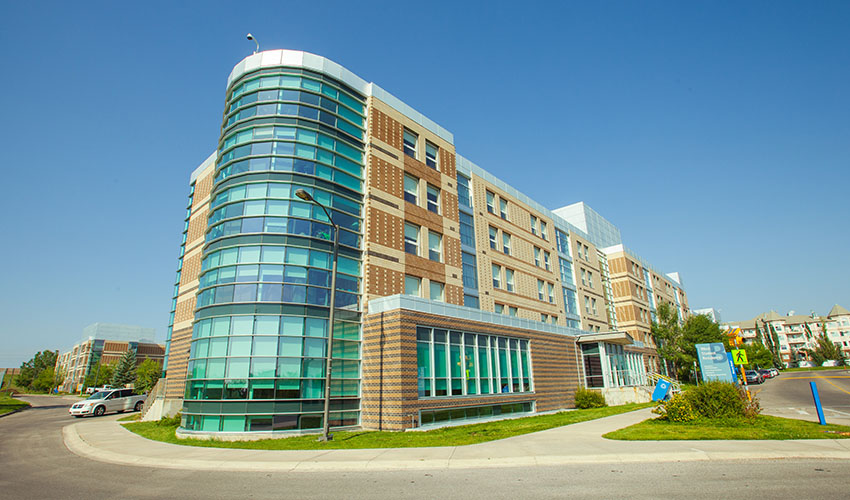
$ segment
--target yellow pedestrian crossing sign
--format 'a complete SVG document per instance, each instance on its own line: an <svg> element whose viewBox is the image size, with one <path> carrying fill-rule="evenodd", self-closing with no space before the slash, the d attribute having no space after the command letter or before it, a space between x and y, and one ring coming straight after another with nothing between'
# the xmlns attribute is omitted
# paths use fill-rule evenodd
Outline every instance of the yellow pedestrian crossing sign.
<svg viewBox="0 0 850 500"><path fill-rule="evenodd" d="M744 365L748 364L747 355L745 350L741 349L730 350L733 358L734 365Z"/></svg>

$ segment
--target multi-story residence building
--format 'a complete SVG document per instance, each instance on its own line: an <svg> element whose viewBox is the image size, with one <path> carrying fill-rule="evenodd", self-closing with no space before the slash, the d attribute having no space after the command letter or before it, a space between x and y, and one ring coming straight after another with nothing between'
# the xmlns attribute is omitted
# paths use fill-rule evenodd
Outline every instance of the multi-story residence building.
<svg viewBox="0 0 850 500"><path fill-rule="evenodd" d="M813 350L817 345L816 338L825 332L828 339L840 346L846 357L850 357L850 311L836 303L825 316L818 316L813 312L809 315L797 315L792 312L784 316L774 311L763 313L750 320L724 323L723 326L728 329L740 328L742 337L745 343L761 343L769 347L773 337L778 341L779 352L783 362L787 366L800 361L809 361L808 350Z"/></svg>
<svg viewBox="0 0 850 500"><path fill-rule="evenodd" d="M322 421L334 228L319 203L326 207L341 232L333 334L330 425L396 430L462 419L475 419L572 407L575 388L584 385L605 390L612 399L633 399L655 365L647 335L654 302L645 296L640 324L633 297L620 297L619 285L629 271L626 260L640 265L635 280L652 280L660 300L675 301L683 318L689 313L680 281L664 277L623 247L616 228L589 208L565 217L546 208L456 152L452 134L376 85L322 57L298 51L274 50L252 55L236 65L227 82L225 109L217 150L193 172L168 335L165 412L183 409L182 433L298 432L321 428ZM303 188L317 203L295 196Z"/></svg>
<svg viewBox="0 0 850 500"><path fill-rule="evenodd" d="M165 353L165 345L154 343L155 329L137 326L103 323L95 323L84 328L81 341L68 350L58 355L55 369L57 374L65 374L60 389L69 392L80 390L88 375L96 373L98 364L106 364L117 363L128 350L135 351L138 364L149 358L162 363Z"/></svg>

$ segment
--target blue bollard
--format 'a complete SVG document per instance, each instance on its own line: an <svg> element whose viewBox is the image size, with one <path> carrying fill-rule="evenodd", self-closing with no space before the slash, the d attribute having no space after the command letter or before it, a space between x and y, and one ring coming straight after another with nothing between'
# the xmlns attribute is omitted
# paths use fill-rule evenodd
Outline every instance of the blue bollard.
<svg viewBox="0 0 850 500"><path fill-rule="evenodd" d="M826 425L826 423L818 393L817 387L814 381L810 381L810 386L816 408L819 420L820 425Z"/></svg>

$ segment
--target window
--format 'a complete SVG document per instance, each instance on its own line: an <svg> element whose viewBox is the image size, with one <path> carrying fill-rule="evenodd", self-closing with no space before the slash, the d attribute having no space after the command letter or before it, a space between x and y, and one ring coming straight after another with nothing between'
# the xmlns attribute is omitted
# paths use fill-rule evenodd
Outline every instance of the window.
<svg viewBox="0 0 850 500"><path fill-rule="evenodd" d="M511 292L514 291L514 271L510 269L506 268L505 271L505 276L506 290Z"/></svg>
<svg viewBox="0 0 850 500"><path fill-rule="evenodd" d="M543 313L541 313L541 316L540 321L546 323L548 319L548 315Z"/></svg>
<svg viewBox="0 0 850 500"><path fill-rule="evenodd" d="M462 252L462 278L464 287L478 289L477 276L477 268L475 255L466 252Z"/></svg>
<svg viewBox="0 0 850 500"><path fill-rule="evenodd" d="M501 266L492 263L493 288L501 288Z"/></svg>
<svg viewBox="0 0 850 500"><path fill-rule="evenodd" d="M587 274L585 270L583 269L581 269L581 278L582 284L586 286L587 284Z"/></svg>
<svg viewBox="0 0 850 500"><path fill-rule="evenodd" d="M436 262L441 262L441 245L442 235L433 231L429 231L429 238L428 245L429 255L429 259Z"/></svg>
<svg viewBox="0 0 850 500"><path fill-rule="evenodd" d="M419 180L416 178L406 174L404 176L404 200L413 204L418 204Z"/></svg>
<svg viewBox="0 0 850 500"><path fill-rule="evenodd" d="M464 294L464 306L473 308L480 309L480 305L479 298L473 295L468 295Z"/></svg>
<svg viewBox="0 0 850 500"><path fill-rule="evenodd" d="M540 259L541 249L537 247L534 247L534 262L535 266L540 267Z"/></svg>
<svg viewBox="0 0 850 500"><path fill-rule="evenodd" d="M587 277L588 285L590 288L594 288L593 281L593 277L592 272L588 271L587 273Z"/></svg>
<svg viewBox="0 0 850 500"><path fill-rule="evenodd" d="M590 314L590 302L589 297L585 296L584 297L585 310L587 314Z"/></svg>
<svg viewBox="0 0 850 500"><path fill-rule="evenodd" d="M404 136L403 140L404 144L404 153L412 158L416 158L416 147L418 139L418 135L406 129L404 131Z"/></svg>
<svg viewBox="0 0 850 500"><path fill-rule="evenodd" d="M569 248L569 239L567 234L560 230L556 229L556 236L558 251L566 255L570 255Z"/></svg>
<svg viewBox="0 0 850 500"><path fill-rule="evenodd" d="M508 220L508 218L507 201L501 198L499 199L500 209L500 215L502 219L507 220Z"/></svg>
<svg viewBox="0 0 850 500"><path fill-rule="evenodd" d="M548 272L550 269L550 254L548 251L544 251L544 260L545 268Z"/></svg>
<svg viewBox="0 0 850 500"><path fill-rule="evenodd" d="M430 142L426 141L425 146L425 163L430 167L437 169L438 167L437 159L438 157L438 147Z"/></svg>
<svg viewBox="0 0 850 500"><path fill-rule="evenodd" d="M536 216L532 215L530 215L530 222L531 230L532 234L537 235L537 224L538 220Z"/></svg>
<svg viewBox="0 0 850 500"><path fill-rule="evenodd" d="M585 245L583 246L584 250L584 259L588 261L589 261L589 252L588 254L589 249L587 245Z"/></svg>
<svg viewBox="0 0 850 500"><path fill-rule="evenodd" d="M488 191L486 191L486 197L487 211L492 214L495 214L495 196L492 192Z"/></svg>
<svg viewBox="0 0 850 500"><path fill-rule="evenodd" d="M597 302L595 298L591 299L591 304L592 314L596 315L597 313Z"/></svg>
<svg viewBox="0 0 850 500"><path fill-rule="evenodd" d="M554 288L554 285L550 283L547 283L548 291L548 296L550 304L555 302Z"/></svg>
<svg viewBox="0 0 850 500"><path fill-rule="evenodd" d="M475 246L474 226L473 217L463 212L459 212L459 230L462 244L474 248Z"/></svg>
<svg viewBox="0 0 850 500"><path fill-rule="evenodd" d="M540 235L544 240L548 240L547 233L547 224L542 219L540 222Z"/></svg>
<svg viewBox="0 0 850 500"><path fill-rule="evenodd" d="M562 289L565 299L565 309L567 313L574 314L578 314L577 304L575 292L566 288Z"/></svg>
<svg viewBox="0 0 850 500"><path fill-rule="evenodd" d="M427 209L432 212L438 214L439 212L439 207L440 189L430 185L427 186Z"/></svg>
<svg viewBox="0 0 850 500"><path fill-rule="evenodd" d="M443 302L444 300L444 284L434 281L430 281L430 298L431 300Z"/></svg>
<svg viewBox="0 0 850 500"><path fill-rule="evenodd" d="M468 208L472 208L469 184L470 182L469 178L459 173L457 175L458 196L458 200L459 204Z"/></svg>
<svg viewBox="0 0 850 500"><path fill-rule="evenodd" d="M419 255L418 249L419 243L419 235L420 227L409 223L405 223L404 234L404 238L405 252L415 255Z"/></svg>
<svg viewBox="0 0 850 500"><path fill-rule="evenodd" d="M421 279L417 277L411 276L405 276L404 289L404 295L420 296L420 291Z"/></svg>
<svg viewBox="0 0 850 500"><path fill-rule="evenodd" d="M489 226L489 238L490 248L495 250L496 248L497 250L498 231L495 227L491 226Z"/></svg>
<svg viewBox="0 0 850 500"><path fill-rule="evenodd" d="M544 300L544 291L545 285L544 281L540 280L538 280L538 296L539 300Z"/></svg>
<svg viewBox="0 0 850 500"><path fill-rule="evenodd" d="M516 317L518 316L518 308L516 307L511 306L510 308L509 306L509 316Z"/></svg>
<svg viewBox="0 0 850 500"><path fill-rule="evenodd" d="M504 312L504 305L497 303L494 304L494 309L495 313L499 314L503 314Z"/></svg>
<svg viewBox="0 0 850 500"><path fill-rule="evenodd" d="M511 235L503 232L502 236L503 244L503 251L505 254L510 255L511 251Z"/></svg>

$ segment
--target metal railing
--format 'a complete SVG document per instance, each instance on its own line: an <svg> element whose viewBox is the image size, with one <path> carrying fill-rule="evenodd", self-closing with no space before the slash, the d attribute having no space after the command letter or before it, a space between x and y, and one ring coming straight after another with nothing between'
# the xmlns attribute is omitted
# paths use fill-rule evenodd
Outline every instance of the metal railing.
<svg viewBox="0 0 850 500"><path fill-rule="evenodd" d="M659 380L664 380L670 383L671 385L670 389L672 394L681 392L681 384L677 381L669 377L656 372L647 372L647 382L652 386L656 386Z"/></svg>

